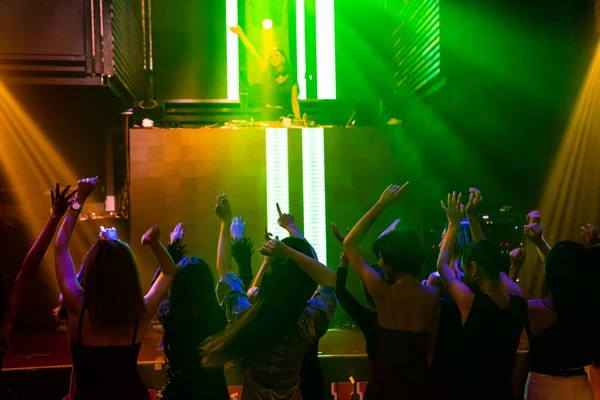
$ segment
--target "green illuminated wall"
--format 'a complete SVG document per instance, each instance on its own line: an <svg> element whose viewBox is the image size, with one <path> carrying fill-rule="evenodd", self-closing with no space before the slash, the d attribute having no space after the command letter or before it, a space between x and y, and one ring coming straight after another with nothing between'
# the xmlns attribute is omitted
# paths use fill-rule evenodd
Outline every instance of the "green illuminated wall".
<svg viewBox="0 0 600 400"><path fill-rule="evenodd" d="M394 71L394 80L397 90L402 92L406 95L416 94L427 95L439 88L443 83L441 72L442 72L440 40L440 0L410 0L395 8L391 8L387 11L392 13L391 17L392 25L389 40L390 46L388 50L391 64Z"/></svg>

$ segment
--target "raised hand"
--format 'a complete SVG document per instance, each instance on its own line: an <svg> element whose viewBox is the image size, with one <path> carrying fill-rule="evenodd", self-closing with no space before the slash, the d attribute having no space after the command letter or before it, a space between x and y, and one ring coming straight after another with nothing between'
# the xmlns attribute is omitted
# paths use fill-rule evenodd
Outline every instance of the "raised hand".
<svg viewBox="0 0 600 400"><path fill-rule="evenodd" d="M528 239L535 244L540 244L543 240L543 231L542 227L538 224L537 223L533 223L528 225L524 226L524 232Z"/></svg>
<svg viewBox="0 0 600 400"><path fill-rule="evenodd" d="M382 194L377 204L382 207L386 208L400 201L406 188L410 184L407 182L402 186L394 185L390 185Z"/></svg>
<svg viewBox="0 0 600 400"><path fill-rule="evenodd" d="M229 29L232 32L237 35L241 35L243 34L243 30L242 29L239 25L234 25L236 26L230 26Z"/></svg>
<svg viewBox="0 0 600 400"><path fill-rule="evenodd" d="M442 200L441 205L447 216L449 224L459 225L463 218L465 207L461 202L462 198L462 194L460 192L457 197L456 192L451 193L453 194L448 194L447 203L447 207Z"/></svg>
<svg viewBox="0 0 600 400"><path fill-rule="evenodd" d="M245 229L246 225L243 221L243 217L234 217L232 223L230 227L230 232L231 238L235 240L239 240L243 238L244 236Z"/></svg>
<svg viewBox="0 0 600 400"><path fill-rule="evenodd" d="M346 235L341 234L339 231L336 223L332 223L332 231L337 240L342 244L343 244L344 240ZM346 230L346 234L350 231L350 227Z"/></svg>
<svg viewBox="0 0 600 400"><path fill-rule="evenodd" d="M259 251L262 255L273 257L285 257L286 253L289 249L287 245L277 240L270 240L263 244L263 247Z"/></svg>
<svg viewBox="0 0 600 400"><path fill-rule="evenodd" d="M269 230L265 227L264 231L263 244L263 245L269 241L273 240L273 234L267 231ZM279 240L279 237L277 236L276 235L274 240Z"/></svg>
<svg viewBox="0 0 600 400"><path fill-rule="evenodd" d="M154 225L148 229L143 235L141 239L141 244L144 246L153 243L155 243L159 242L160 238L160 231L156 225Z"/></svg>
<svg viewBox="0 0 600 400"><path fill-rule="evenodd" d="M534 210L529 213L528 213L526 217L527 222L528 226L530 224L540 224L541 222L541 215L539 211L538 210Z"/></svg>
<svg viewBox="0 0 600 400"><path fill-rule="evenodd" d="M524 249L522 248L514 248L509 254L511 262L511 265L518 270L520 270L524 264L526 258L526 254Z"/></svg>
<svg viewBox="0 0 600 400"><path fill-rule="evenodd" d="M291 214L282 213L281 209L278 203L276 203L277 210L279 215L278 222L278 223L283 229L288 230L291 228L295 227L295 223L294 216Z"/></svg>
<svg viewBox="0 0 600 400"><path fill-rule="evenodd" d="M467 216L473 217L477 217L477 211L480 203L483 199L479 190L475 188L470 188L469 201L465 209Z"/></svg>
<svg viewBox="0 0 600 400"><path fill-rule="evenodd" d="M588 223L586 226L581 226L581 236L585 246L589 249L590 248L600 245L600 234L596 228L592 225Z"/></svg>
<svg viewBox="0 0 600 400"><path fill-rule="evenodd" d="M215 207L215 211L217 215L222 222L229 222L232 218L232 214L230 205L227 197L225 194L217 196L217 203Z"/></svg>
<svg viewBox="0 0 600 400"><path fill-rule="evenodd" d="M93 178L86 178L78 181L77 189L77 193L75 201L81 204L86 201L89 196L93 193L97 186L98 182L98 178L97 176Z"/></svg>
<svg viewBox="0 0 600 400"><path fill-rule="evenodd" d="M340 268L348 268L349 264L348 258L344 252L342 252L340 256L339 267Z"/></svg>
<svg viewBox="0 0 600 400"><path fill-rule="evenodd" d="M184 237L185 231L185 230L181 221L180 223L176 224L176 225L173 230L170 234L170 243L172 244L176 242L177 241L182 242Z"/></svg>
<svg viewBox="0 0 600 400"><path fill-rule="evenodd" d="M77 190L74 190L68 193L71 186L69 185L61 192L59 183L57 182L55 188L50 188L50 192L52 208L52 214L57 217L61 217L65 214L69 207L73 202L72 198L77 192Z"/></svg>
<svg viewBox="0 0 600 400"><path fill-rule="evenodd" d="M101 225L99 234L100 238L107 240L119 240L116 228L114 227L106 228L102 226Z"/></svg>

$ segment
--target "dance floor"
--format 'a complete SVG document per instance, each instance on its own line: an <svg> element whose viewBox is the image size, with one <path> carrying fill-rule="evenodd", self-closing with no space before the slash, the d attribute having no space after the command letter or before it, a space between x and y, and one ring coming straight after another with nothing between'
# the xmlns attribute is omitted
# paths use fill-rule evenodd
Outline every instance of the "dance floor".
<svg viewBox="0 0 600 400"><path fill-rule="evenodd" d="M10 353L4 360L3 371L32 370L55 368L64 368L71 367L71 361L68 338L65 332L55 332L53 333L44 333L33 335L22 335L16 334L11 337L10 348ZM361 332L331 329L320 342L321 357L366 357L364 339ZM164 355L160 347L160 342L162 338L162 334L158 332L148 332L144 338L138 361L140 365L154 365L159 369L164 362Z"/></svg>
<svg viewBox="0 0 600 400"><path fill-rule="evenodd" d="M17 392L20 400L37 399L41 398L61 400L68 392L71 364L68 336L63 332L55 332L32 335L14 334L11 339L11 352L4 360L3 377L6 384ZM331 329L320 341L320 359L327 384L331 389L331 399L346 400L356 399L361 397L353 397L352 393L360 394L369 378L371 365L366 356L364 338L358 330ZM147 333L142 344L138 362L140 374L149 388L159 389L165 380L165 370L164 355L160 347L162 332L152 331ZM518 354L515 375L515 388L523 388L526 371L526 352L527 342L522 341ZM232 393L241 392L241 377L234 371L230 370L225 374ZM239 400L243 399L243 393L238 396L231 397Z"/></svg>
<svg viewBox="0 0 600 400"><path fill-rule="evenodd" d="M10 354L4 359L3 372L3 379L7 386L16 392L20 400L37 400L41 398L48 400L61 400L68 393L71 368L69 341L65 332L54 332L31 335L14 334L11 338ZM337 396L337 391L345 391L349 400L355 383L364 385L370 375L370 363L366 357L364 338L360 332L351 330L331 329L320 341L320 358L326 381L336 395L330 398L346 399L345 395ZM143 341L138 361L138 369L142 378L148 387L154 389L160 388L165 380L165 364L164 355L160 347L162 333L155 331L147 333ZM231 393L240 393L231 399L243 400L242 380L238 370L233 369L226 371L226 377Z"/></svg>

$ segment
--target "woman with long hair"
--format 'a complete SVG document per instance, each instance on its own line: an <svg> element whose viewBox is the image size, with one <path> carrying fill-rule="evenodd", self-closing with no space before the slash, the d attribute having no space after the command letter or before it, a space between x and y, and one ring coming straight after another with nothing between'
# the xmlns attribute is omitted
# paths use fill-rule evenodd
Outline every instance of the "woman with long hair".
<svg viewBox="0 0 600 400"><path fill-rule="evenodd" d="M441 202L448 219L448 229L438 258L438 271L460 311L462 326L460 333L460 355L457 367L457 395L465 399L515 399L511 383L511 375L521 333L525 323L527 307L520 288L503 273L503 260L497 247L485 240L477 240L466 249L463 255L464 281L459 279L452 268L450 251L455 241L465 210L460 194L448 195L447 205ZM474 238L483 237L483 233L479 232ZM467 208L472 209L472 198Z"/></svg>
<svg viewBox="0 0 600 400"><path fill-rule="evenodd" d="M373 298L377 311L377 320L378 350L365 396L368 400L388 399L393 392L397 398L423 399L432 399L434 394L430 368L437 331L440 308L440 293L434 288L421 285L417 280L424 258L422 246L418 238L413 232L396 228L379 237L372 246L379 259L379 265L386 276L382 276L370 267L360 249L360 243L374 223L386 209L400 201L408 182L403 187L391 185L383 193L377 202L350 231L344 240L344 250L354 271L365 285Z"/></svg>
<svg viewBox="0 0 600 400"><path fill-rule="evenodd" d="M299 89L298 82L290 63L288 57L284 51L278 48L273 48L270 53L268 62L261 57L240 26L234 26L229 29L238 36L248 51L258 62L263 72L263 90L265 110L263 119L268 120L276 120L282 117L287 117L292 116L296 119L300 118L300 108L298 99Z"/></svg>
<svg viewBox="0 0 600 400"><path fill-rule="evenodd" d="M212 273L207 263L197 256L183 258L179 263L179 267L170 289L168 298L159 307L159 317L164 329L163 346L167 363L167 382L159 397L166 400L175 399L188 399L227 400L229 395L223 369L209 370L202 367L200 345L205 339L224 330L227 325L227 319L217 300L214 291L215 286Z"/></svg>
<svg viewBox="0 0 600 400"><path fill-rule="evenodd" d="M528 321L526 326L530 347L529 355L531 366L525 390L525 399L530 400L542 400L565 399L592 400L593 395L585 368L593 363L594 335L594 326L597 310L594 293L593 281L585 278L595 275L593 261L590 253L583 245L572 242L559 242L550 249L545 259L545 279L549 294L545 299L528 300ZM534 239L534 244L541 241Z"/></svg>
<svg viewBox="0 0 600 400"><path fill-rule="evenodd" d="M261 278L255 301L251 304L240 279L231 272L231 243L228 236L228 231L231 220L231 210L227 199L224 195L218 197L216 211L221 221L221 231L218 244L217 268L220 278L217 288L217 295L231 325L228 329L206 340L202 350L204 354L203 365L207 367L220 368L231 362L237 362L244 372L244 398L273 400L278 399L298 400L302 398L299 390L301 365L306 353L326 331L335 311L336 303L334 292L335 276L332 271L312 258L310 245L303 239L291 237L279 241L271 240L264 244L261 253L269 257Z"/></svg>
<svg viewBox="0 0 600 400"><path fill-rule="evenodd" d="M7 275L0 273L0 373L2 369L2 360L8 349L8 338L14 321L27 295L40 268L42 260L49 246L61 220L69 208L76 191L69 192L70 186L61 191L60 186L57 182L55 188L50 188L51 212L42 231L24 259L18 274L14 282L10 282ZM0 378L0 398L9 400L15 398L13 393L4 386L4 381Z"/></svg>
<svg viewBox="0 0 600 400"><path fill-rule="evenodd" d="M96 177L78 181L77 195L57 235L55 246L55 262L57 278L67 312L67 330L70 340L71 353L76 384L73 400L118 399L149 400L149 394L137 371L137 358L148 323L156 311L174 276L176 267L166 250L160 243L160 233L156 227L150 229L142 236L142 244L151 248L162 270L161 274L145 297L142 293L140 276L135 258L129 247L120 241L101 239L89 249L83 260L82 285L78 281L70 251L70 241L84 203L97 186Z"/></svg>
<svg viewBox="0 0 600 400"><path fill-rule="evenodd" d="M158 394L158 399L228 399L229 395L223 370L208 370L201 367L201 359L200 344L208 337L226 328L227 321L214 293L214 281L212 273L205 261L196 256L186 257L186 247L183 243L185 230L182 223L178 223L170 234L170 240L166 247L172 259L179 267L175 275L169 292L163 297L157 313L164 332L162 344L166 359L167 380L165 384ZM152 283L160 276L161 270L159 265L153 279Z"/></svg>

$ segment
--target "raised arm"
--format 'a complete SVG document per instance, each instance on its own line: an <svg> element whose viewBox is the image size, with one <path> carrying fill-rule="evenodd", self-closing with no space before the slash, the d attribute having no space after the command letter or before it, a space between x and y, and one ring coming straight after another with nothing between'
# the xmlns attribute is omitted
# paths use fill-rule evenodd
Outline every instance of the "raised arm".
<svg viewBox="0 0 600 400"><path fill-rule="evenodd" d="M409 183L407 182L402 186L390 185L383 193L377 202L361 219L350 231L344 240L344 251L348 258L352 268L371 294L376 293L379 288L386 284L382 276L371 268L360 249L360 244L363 239L373 224L380 216L386 208L400 201L404 191Z"/></svg>
<svg viewBox="0 0 600 400"><path fill-rule="evenodd" d="M186 257L186 245L183 244L184 234L185 236L185 230L181 222L176 225L172 231L169 236L169 242L166 247L166 249L174 263L178 265L181 260ZM150 285L154 285L154 284L160 275L161 271L160 264L156 270Z"/></svg>
<svg viewBox="0 0 600 400"><path fill-rule="evenodd" d="M336 275L336 296L339 302L347 313L363 332L367 332L373 323L375 313L364 306L347 290L346 285L348 273L348 259L342 251L339 266Z"/></svg>
<svg viewBox="0 0 600 400"><path fill-rule="evenodd" d="M291 214L282 213L281 209L278 203L276 203L277 210L279 215L278 224L290 234L290 236L297 237L305 240L309 245L314 259L318 261L318 257L313 247L308 240L304 237L302 233L295 224L295 220L293 215Z"/></svg>
<svg viewBox="0 0 600 400"><path fill-rule="evenodd" d="M232 220L231 208L228 200L225 195L219 195L217 198L217 203L215 207L215 211L220 221L220 230L218 242L217 259L216 263L217 265L217 270L219 278L232 271L231 264L231 246L230 233L229 231Z"/></svg>
<svg viewBox="0 0 600 400"><path fill-rule="evenodd" d="M526 256L524 248L514 248L510 253L510 257L511 263L508 278L515 282L518 280L518 276L520 271L524 264Z"/></svg>
<svg viewBox="0 0 600 400"><path fill-rule="evenodd" d="M55 266L58 283L62 294L64 303L67 308L73 307L81 301L83 297L83 290L78 281L73 261L70 252L70 242L77 222L86 200L93 192L97 185L97 177L95 178L87 178L79 181L75 200L68 209L66 216L59 230L55 243Z"/></svg>
<svg viewBox="0 0 600 400"><path fill-rule="evenodd" d="M581 237L584 244L587 249L590 250L599 246L600 246L600 233L592 224L588 223L586 225L581 227Z"/></svg>
<svg viewBox="0 0 600 400"><path fill-rule="evenodd" d="M543 229L539 224L535 223L530 224L525 226L524 229L525 234L530 241L537 247L540 256L544 261L551 248L546 240L543 235Z"/></svg>
<svg viewBox="0 0 600 400"><path fill-rule="evenodd" d="M159 275L144 298L146 306L146 319L152 318L165 294L166 294L171 284L176 271L176 265L166 249L160 242L160 230L155 226L151 226L142 237L141 242L142 246L148 246L152 251L160 268L160 273Z"/></svg>
<svg viewBox="0 0 600 400"><path fill-rule="evenodd" d="M268 257L264 256L263 262L256 276L252 285L253 289L259 287L266 267L268 262ZM267 228L265 228L264 233L264 235L263 246L271 240L273 235L269 232ZM275 239L277 240L279 239L276 235Z"/></svg>
<svg viewBox="0 0 600 400"><path fill-rule="evenodd" d="M50 188L52 207L52 212L38 238L29 251L24 260L9 297L8 309L6 311L5 318L1 321L0 330L0 338L4 337L9 330L25 298L31 287L33 281L40 268L42 260L52 240L60 221L66 212L72 202L71 198L75 195L75 191L69 193L70 186L68 186L61 192L58 182L55 189Z"/></svg>
<svg viewBox="0 0 600 400"><path fill-rule="evenodd" d="M441 204L447 216L449 224L441 247L437 265L439 274L459 308L464 322L470 313L474 298L474 294L468 286L458 279L450 264L451 260L450 251L453 244L457 236L460 224L464 211L464 207L461 203L461 193L457 196L455 192L448 196L447 207L442 200Z"/></svg>
<svg viewBox="0 0 600 400"><path fill-rule="evenodd" d="M245 224L242 217L234 217L230 228L230 232L232 243L231 247L232 255L238 265L238 274L243 283L246 290L247 290L252 286L253 274L251 264L252 256L254 252L252 239L245 236Z"/></svg>
<svg viewBox="0 0 600 400"><path fill-rule="evenodd" d="M230 31L237 35L239 37L247 51L254 57L259 64L262 71L266 70L267 64L263 58L259 54L254 46L244 33L242 28L238 25L236 26L229 27Z"/></svg>
<svg viewBox="0 0 600 400"><path fill-rule="evenodd" d="M332 270L312 258L305 255L289 247L283 243L277 240L269 240L260 250L261 254L271 257L287 257L297 263L300 268L320 285L335 287L336 277Z"/></svg>
<svg viewBox="0 0 600 400"><path fill-rule="evenodd" d="M299 101L298 97L299 93L299 87L297 83L292 87L291 100L291 102L295 120L296 119L300 119L301 118Z"/></svg>
<svg viewBox="0 0 600 400"><path fill-rule="evenodd" d="M473 241L478 241L485 240L485 236L482 229L478 219L477 214L478 208L480 203L483 199L479 190L475 188L470 188L469 190L470 192L469 201L466 207L466 215L469 223L471 234Z"/></svg>
<svg viewBox="0 0 600 400"><path fill-rule="evenodd" d="M500 282L502 285L502 289L508 296L518 296L523 297L523 290L517 283L517 278L525 261L525 250L519 247L510 251L510 269L507 276L504 272L500 272Z"/></svg>

